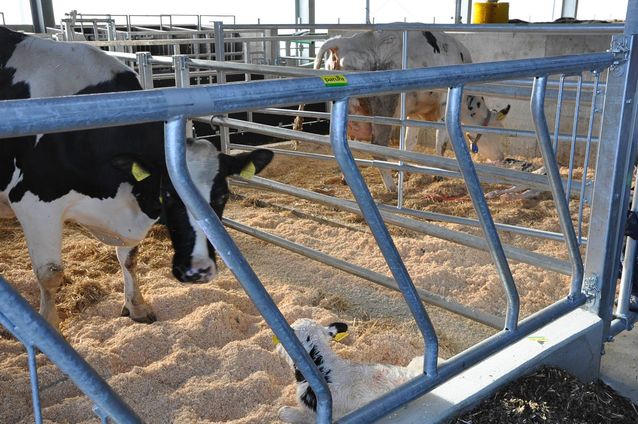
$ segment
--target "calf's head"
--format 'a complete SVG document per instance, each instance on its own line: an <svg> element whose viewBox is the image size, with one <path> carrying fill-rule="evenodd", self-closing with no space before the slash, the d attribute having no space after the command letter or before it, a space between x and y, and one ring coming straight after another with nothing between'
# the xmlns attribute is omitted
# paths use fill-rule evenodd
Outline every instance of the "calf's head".
<svg viewBox="0 0 638 424"><path fill-rule="evenodd" d="M348 328L347 324L340 322L334 322L325 327L312 319L302 318L294 322L291 326L300 342L318 367L323 364L323 356L330 351L330 341L334 339L338 341L346 337ZM295 365L281 343L274 337L277 353L283 358L296 370Z"/></svg>
<svg viewBox="0 0 638 424"><path fill-rule="evenodd" d="M503 127L503 122L510 110L509 104L501 110L491 109L486 105L485 100L482 96L467 95L465 99L465 106L462 110L462 115L461 120L465 123L472 125L479 126ZM473 136L468 133L466 135L470 143L471 149L473 153L479 153L479 146L478 142L483 135L480 133ZM496 158L490 158L496 160Z"/></svg>
<svg viewBox="0 0 638 424"><path fill-rule="evenodd" d="M190 175L202 196L207 200L220 220L230 193L226 179L229 175L254 175L264 169L273 158L273 152L263 149L235 155L228 155L218 152L210 142L199 140L188 140L187 151L187 164ZM168 183L162 189L163 203L167 224L174 249L172 269L173 274L180 282L208 282L216 275L217 269L215 261L216 257L214 249L197 223L177 194L172 184Z"/></svg>

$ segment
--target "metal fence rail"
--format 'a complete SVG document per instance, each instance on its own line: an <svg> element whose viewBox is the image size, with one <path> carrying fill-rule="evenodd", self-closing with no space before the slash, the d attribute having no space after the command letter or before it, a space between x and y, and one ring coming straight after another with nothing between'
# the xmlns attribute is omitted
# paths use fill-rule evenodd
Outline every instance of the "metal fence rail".
<svg viewBox="0 0 638 424"><path fill-rule="evenodd" d="M15 336L27 348L29 370L31 376L33 409L35 422L39 424L43 422L39 398L38 381L35 357L37 349L47 356L63 372L70 377L77 387L95 403L94 411L101 419L102 423L106 424L110 417L118 423L143 423L135 413L90 366L30 305L7 281L0 277L0 324Z"/></svg>
<svg viewBox="0 0 638 424"><path fill-rule="evenodd" d="M318 395L318 422L326 423L331 421L330 394L323 379L266 291L235 245L210 207L194 188L185 166L185 131L187 117L219 114L283 105L336 100L332 121L332 144L341 167L399 285L408 302L427 343L424 374L369 405L346 416L340 422L368 422L386 414L502 348L561 315L582 305L586 299L579 291L519 323L516 290L507 271L507 264L488 210L481 203L482 194L477 190L478 180L472 164L462 164L461 171L471 175L465 180L470 186L480 219L489 235L491 248L510 297L506 326L501 332L468 350L441 366L437 375L436 356L438 345L430 321L381 218L380 214L359 174L345 139L345 124L347 116L347 98L356 96L434 88L443 86L456 87L450 99L458 98L463 85L469 81L480 82L534 76L604 70L619 59L613 52L420 69L353 74L348 74L348 86L327 88L320 78L304 78L246 83L184 89L179 88L56 98L8 101L0 104L0 137L4 137L166 120L166 155L169 172L176 189L229 268L237 278ZM455 138L457 155L466 148L459 137L458 106L451 105L447 123ZM577 259L572 257L574 287L582 282ZM553 188L563 185L550 170L550 182ZM568 234L571 249L573 236ZM566 202L562 195L556 201Z"/></svg>

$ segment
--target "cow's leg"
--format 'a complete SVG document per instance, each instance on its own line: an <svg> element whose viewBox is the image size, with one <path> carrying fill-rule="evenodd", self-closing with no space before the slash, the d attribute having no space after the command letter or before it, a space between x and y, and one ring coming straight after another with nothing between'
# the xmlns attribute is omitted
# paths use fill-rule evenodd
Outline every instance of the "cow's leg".
<svg viewBox="0 0 638 424"><path fill-rule="evenodd" d="M294 407L284 406L278 411L278 415L280 420L285 423L294 424L309 424L315 422L315 414L311 412L306 408L302 407Z"/></svg>
<svg viewBox="0 0 638 424"><path fill-rule="evenodd" d="M444 156L447 146L449 142L449 138L448 133L446 129L437 129L436 132L435 150L436 154L440 156Z"/></svg>
<svg viewBox="0 0 638 424"><path fill-rule="evenodd" d="M123 272L124 278L124 304L122 310L122 316L128 316L136 322L151 323L156 321L156 317L151 308L144 299L139 289L135 271L137 261L136 259L138 250L137 246L133 247L116 247L117 257Z"/></svg>
<svg viewBox="0 0 638 424"><path fill-rule="evenodd" d="M391 127L386 125L381 125L373 124L373 135L372 144L384 146L389 146ZM397 189L393 180L392 171L388 169L379 169L380 174L384 185L388 192L396 192ZM373 158L377 160L388 160L384 156L372 155Z"/></svg>
<svg viewBox="0 0 638 424"><path fill-rule="evenodd" d="M405 137L405 142L406 150L409 151L414 151L415 148L418 142L419 128L417 127L412 127L408 126L407 128L406 126Z"/></svg>
<svg viewBox="0 0 638 424"><path fill-rule="evenodd" d="M33 269L37 278L40 290L40 313L54 328L59 329L59 318L55 303L56 292L63 281L63 270L61 258L62 223L58 220L49 220L31 215L26 211L17 211L16 215L18 216L22 226L30 255Z"/></svg>

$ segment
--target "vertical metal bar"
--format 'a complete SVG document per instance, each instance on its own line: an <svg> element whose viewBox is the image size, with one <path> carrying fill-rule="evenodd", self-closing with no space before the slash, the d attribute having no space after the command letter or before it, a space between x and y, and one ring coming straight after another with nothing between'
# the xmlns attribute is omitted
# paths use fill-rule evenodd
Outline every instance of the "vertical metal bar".
<svg viewBox="0 0 638 424"><path fill-rule="evenodd" d="M243 42L244 58L244 63L248 64L252 63L251 58L251 54L250 43L248 42ZM253 112L248 110L247 115L247 119L249 122L253 122ZM245 81L251 81L252 77L250 72L246 72L245 75Z"/></svg>
<svg viewBox="0 0 638 424"><path fill-rule="evenodd" d="M454 23L456 24L460 24L461 22L461 18L462 0L456 0L455 3L455 8Z"/></svg>
<svg viewBox="0 0 638 424"><path fill-rule="evenodd" d="M575 18L577 17L578 1L579 0L562 0L561 15L561 17L566 17Z"/></svg>
<svg viewBox="0 0 638 424"><path fill-rule="evenodd" d="M559 88L557 100L555 120L554 137L553 148L556 155L558 154L559 140L560 126L562 107L563 94L564 86L565 76L563 73L560 77Z"/></svg>
<svg viewBox="0 0 638 424"><path fill-rule="evenodd" d="M188 63L189 59L187 55L177 55L173 57L173 64L175 72L175 77L176 87L183 88L190 86L190 75ZM186 127L186 138L193 138L193 128L192 121L188 120Z"/></svg>
<svg viewBox="0 0 638 424"><path fill-rule="evenodd" d="M247 294L279 339L317 396L317 423L331 423L332 413L332 400L327 384L312 360L299 341L281 313L227 232L218 218L192 181L186 165L186 145L184 137L186 118L179 116L168 120L165 125L165 152L168 173L180 197L224 262L240 283Z"/></svg>
<svg viewBox="0 0 638 424"><path fill-rule="evenodd" d="M33 346L29 344L24 344L27 351L28 359L28 366L30 375L31 383L31 391L35 421L37 424L41 424L42 422L41 406L39 392L39 384L37 370L36 356L36 352Z"/></svg>
<svg viewBox="0 0 638 424"><path fill-rule="evenodd" d="M629 309L629 302L633 286L633 277L635 270L636 255L638 250L638 242L631 237L627 237L623 262L623 266L618 297L618 302L616 310L616 316L627 321ZM633 194L631 209L634 212L638 211L638 189L635 188ZM630 324L628 320L626 324Z"/></svg>
<svg viewBox="0 0 638 424"><path fill-rule="evenodd" d="M449 88L445 121L450 139L462 174L485 236L493 260L505 289L508 304L504 331L515 331L518 326L518 318L520 310L520 302L517 290L499 237L491 215L472 160L466 144L460 121L463 86Z"/></svg>
<svg viewBox="0 0 638 424"><path fill-rule="evenodd" d="M601 317L604 327L603 341L607 340L610 324L613 317L613 303L615 298L621 245L629 200L629 186L636 155L636 141L638 137L638 111L635 106L638 75L638 52L636 38L638 31L638 1L630 0L628 4L624 36L614 37L612 41L612 50L618 55L618 63L612 66L608 73L601 131L598 146L597 161L591 210L585 266L585 275L588 282L587 292L590 296L590 301L587 306Z"/></svg>
<svg viewBox="0 0 638 424"><path fill-rule="evenodd" d="M423 336L425 344L424 371L428 376L436 376L437 371L438 341L435 331L427 313L419 297L415 287L384 223L383 219L355 162L347 142L347 132L348 98L335 101L332 110L330 128L331 142L335 157L348 184L374 237L390 269Z"/></svg>
<svg viewBox="0 0 638 424"><path fill-rule="evenodd" d="M400 146L399 145L400 150L406 150L406 130L405 121L407 117L406 108L406 92L400 92L400 117L401 121L399 142ZM399 170L398 175L397 200L397 208L402 208L404 201L404 185L405 173L403 170ZM408 69L408 31L404 30L402 34L402 69ZM399 166L404 166L404 161L399 161Z"/></svg>
<svg viewBox="0 0 638 424"><path fill-rule="evenodd" d="M594 85L592 93L592 97L587 136L586 147L583 168L583 175L581 179L581 184L578 214L578 241L579 245L582 244L582 229L583 213L586 197L587 175L589 166L594 120L597 112L596 107L597 98L599 91L599 72L593 70L594 80Z"/></svg>
<svg viewBox="0 0 638 424"><path fill-rule="evenodd" d="M35 346L53 362L57 365L62 372L69 376L78 387L95 403L118 423L141 423L141 419L131 410L109 386L63 338L60 334L49 325L17 292L13 287L0 277L0 309L7 319L14 324L13 330L17 332L25 343Z"/></svg>
<svg viewBox="0 0 638 424"><path fill-rule="evenodd" d="M115 27L115 23L114 20L113 20L106 22L107 36L107 40L110 41L117 41L117 35ZM122 50L119 47L115 46L109 46L109 50L112 51L118 51Z"/></svg>
<svg viewBox="0 0 638 424"><path fill-rule="evenodd" d="M574 114L572 132L572 136L570 146L570 152L568 173L566 193L566 199L569 204L572 183L575 158L576 139L578 132L578 126L580 107L580 101L582 90L582 75L578 75L578 83L576 96L575 103L575 110Z"/></svg>
<svg viewBox="0 0 638 424"><path fill-rule="evenodd" d="M42 0L30 0L30 3L32 15L32 21L34 28L34 32L39 33L46 33L46 28L43 9Z"/></svg>
<svg viewBox="0 0 638 424"><path fill-rule="evenodd" d="M220 61L225 61L225 53L223 27L223 22L219 21L215 21L214 24L215 48L215 60ZM230 144L229 129L225 126L219 126L221 146L222 153L230 153ZM218 69L217 72L217 84L222 84L226 83L225 71ZM222 117L227 117L227 114L223 114Z"/></svg>
<svg viewBox="0 0 638 424"><path fill-rule="evenodd" d="M534 79L531 103L531 110L539 144L556 206L562 230L565 238L572 265L572 279L570 293L571 298L581 296L583 273L583 265L575 232L572 222L558 166L551 143L551 139L546 119L544 106L547 80L547 76L541 76Z"/></svg>
<svg viewBox="0 0 638 424"><path fill-rule="evenodd" d="M152 67L151 61L152 55L148 52L136 52L136 59L138 67L138 73L141 85L143 89L149 89L153 88Z"/></svg>

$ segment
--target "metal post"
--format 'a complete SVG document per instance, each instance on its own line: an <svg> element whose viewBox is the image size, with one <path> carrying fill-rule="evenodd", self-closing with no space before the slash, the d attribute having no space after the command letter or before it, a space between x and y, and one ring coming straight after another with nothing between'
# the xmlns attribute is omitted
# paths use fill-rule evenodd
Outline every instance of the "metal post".
<svg viewBox="0 0 638 424"><path fill-rule="evenodd" d="M223 30L223 21L215 21L214 24L215 48L215 60L221 62L225 61L224 35ZM228 127L220 126L219 129L221 145L221 151L225 153L230 153L230 139ZM217 84L222 84L226 83L225 71L218 69L217 72ZM224 114L220 116L226 117L229 115Z"/></svg>
<svg viewBox="0 0 638 424"><path fill-rule="evenodd" d="M487 242L490 248L490 253L495 264L501 281L506 291L508 307L507 307L505 331L515 331L518 326L518 318L520 310L520 302L517 290L498 234L479 181L478 176L468 149L460 122L463 86L449 88L447 108L445 120L451 142L462 174L484 233Z"/></svg>
<svg viewBox="0 0 638 424"><path fill-rule="evenodd" d="M180 197L222 259L240 283L247 294L287 351L316 394L317 398L317 423L327 424L331 422L332 408L332 399L327 384L314 363L259 280L218 218L192 181L186 164L185 117L179 116L168 120L165 125L165 151L168 173Z"/></svg>
<svg viewBox="0 0 638 424"><path fill-rule="evenodd" d="M455 9L454 22L455 24L459 24L463 21L461 19L462 11L461 13L462 5L462 0L456 0L455 5Z"/></svg>
<svg viewBox="0 0 638 424"><path fill-rule="evenodd" d="M55 20L51 0L30 0L32 19L35 33L46 33L46 27L55 27Z"/></svg>
<svg viewBox="0 0 638 424"><path fill-rule="evenodd" d="M108 40L111 41L117 41L117 33L115 30L115 20L114 22L113 20L106 23L106 35ZM119 51L123 50L119 47L115 46L109 46L109 50L112 51Z"/></svg>
<svg viewBox="0 0 638 424"><path fill-rule="evenodd" d="M562 17L576 18L577 17L578 1L579 0L562 0L561 14L561 18Z"/></svg>
<svg viewBox="0 0 638 424"><path fill-rule="evenodd" d="M62 25L64 37L65 41L73 41L74 39L74 29L73 20L71 19L63 19L61 25Z"/></svg>
<svg viewBox="0 0 638 424"><path fill-rule="evenodd" d="M600 139L597 156L596 177L590 215L591 214L585 265L586 291L590 298L588 307L602 318L605 325L603 342L607 339L612 315L616 284L619 266L620 249L629 201L629 184L632 167L635 162L635 144L638 134L638 130L635 125L638 111L635 106L638 75L638 48L635 35L638 31L638 0L629 0L625 31L625 36L615 37L612 41L612 51L616 52L618 60L608 73L607 85Z"/></svg>
<svg viewBox="0 0 638 424"><path fill-rule="evenodd" d="M151 61L152 55L148 52L136 52L136 59L138 67L138 73L141 85L143 89L149 89L153 88L152 67Z"/></svg>
<svg viewBox="0 0 638 424"><path fill-rule="evenodd" d="M405 120L407 119L406 106L406 92L401 92L400 97L400 118L402 122L400 127L399 146L400 150L406 150L406 131ZM405 174L401 169L398 174L397 195L397 207L402 209L404 198L404 182ZM405 29L402 34L402 69L408 69L408 36L409 32ZM399 161L400 166L404 165L403 161Z"/></svg>
<svg viewBox="0 0 638 424"><path fill-rule="evenodd" d="M174 55L173 58L173 65L175 72L175 81L176 87L183 88L190 86L190 75L188 63L189 59L187 55ZM192 120L188 120L186 127L186 134L185 132L187 138L193 138L193 127Z"/></svg>

